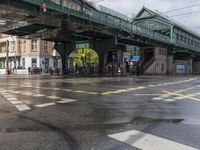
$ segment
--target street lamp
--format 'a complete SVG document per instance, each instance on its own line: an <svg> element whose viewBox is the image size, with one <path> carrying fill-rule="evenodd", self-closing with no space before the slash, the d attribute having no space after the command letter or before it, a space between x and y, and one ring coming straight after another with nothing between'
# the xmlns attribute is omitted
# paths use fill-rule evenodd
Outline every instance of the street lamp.
<svg viewBox="0 0 200 150"><path fill-rule="evenodd" d="M9 52L9 41L7 39L6 44L6 74L9 74L9 66L8 62Z"/></svg>
<svg viewBox="0 0 200 150"><path fill-rule="evenodd" d="M14 61L14 70L17 75L16 61L16 51L17 49L15 39L14 40L13 36L11 36L12 38L12 40L13 44L12 42L13 46L12 44L15 54Z"/></svg>

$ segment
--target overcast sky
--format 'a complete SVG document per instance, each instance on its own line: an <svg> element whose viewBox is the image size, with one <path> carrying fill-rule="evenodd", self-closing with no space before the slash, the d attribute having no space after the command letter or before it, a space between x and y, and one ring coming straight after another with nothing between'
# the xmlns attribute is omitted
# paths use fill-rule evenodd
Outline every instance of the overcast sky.
<svg viewBox="0 0 200 150"><path fill-rule="evenodd" d="M137 14L143 6L144 6L152 10L157 10L161 12L167 12L165 11L176 9L185 7L193 5L199 4L199 6L177 11L172 13L173 12L166 14L169 16L173 16L179 14L188 13L196 11L199 11L199 13L194 13L192 14L179 16L173 17L171 17L187 27L191 29L189 30L194 30L198 32L200 35L200 1L198 0L105 0L102 2L97 3L112 9L120 12L129 16L132 16L132 14ZM190 28L193 27L195 28Z"/></svg>

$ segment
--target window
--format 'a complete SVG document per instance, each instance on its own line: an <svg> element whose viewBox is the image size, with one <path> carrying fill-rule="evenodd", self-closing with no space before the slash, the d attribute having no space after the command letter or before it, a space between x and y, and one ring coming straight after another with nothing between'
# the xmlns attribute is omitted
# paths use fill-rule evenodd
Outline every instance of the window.
<svg viewBox="0 0 200 150"><path fill-rule="evenodd" d="M25 58L22 58L22 67L25 68Z"/></svg>
<svg viewBox="0 0 200 150"><path fill-rule="evenodd" d="M19 41L18 44L18 50L20 53L21 49L21 41Z"/></svg>
<svg viewBox="0 0 200 150"><path fill-rule="evenodd" d="M44 52L48 52L48 41L44 41Z"/></svg>
<svg viewBox="0 0 200 150"><path fill-rule="evenodd" d="M37 59L36 58L32 58L32 67L36 67L37 65Z"/></svg>
<svg viewBox="0 0 200 150"><path fill-rule="evenodd" d="M48 70L49 66L49 58L45 58L45 68L47 68Z"/></svg>
<svg viewBox="0 0 200 150"><path fill-rule="evenodd" d="M10 47L10 51L11 53L15 52L15 41L11 41L10 44L11 42Z"/></svg>
<svg viewBox="0 0 200 150"><path fill-rule="evenodd" d="M6 48L6 43L2 43L4 44L1 44L1 52L4 53L7 51Z"/></svg>
<svg viewBox="0 0 200 150"><path fill-rule="evenodd" d="M164 64L162 64L161 67L162 72L164 72Z"/></svg>
<svg viewBox="0 0 200 150"><path fill-rule="evenodd" d="M37 40L35 39L33 40L32 41L32 51L37 51Z"/></svg>
<svg viewBox="0 0 200 150"><path fill-rule="evenodd" d="M26 52L26 41L24 41L24 42L23 45L24 43L23 51Z"/></svg>

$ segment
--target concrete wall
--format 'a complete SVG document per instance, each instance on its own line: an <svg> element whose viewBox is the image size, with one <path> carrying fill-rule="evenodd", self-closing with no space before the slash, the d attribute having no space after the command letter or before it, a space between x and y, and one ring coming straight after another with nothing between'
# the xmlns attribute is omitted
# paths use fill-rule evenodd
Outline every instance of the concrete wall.
<svg viewBox="0 0 200 150"><path fill-rule="evenodd" d="M155 47L154 52L154 56L155 60L151 66L146 70L145 74L167 74L167 65L169 62L167 58L167 49L158 47Z"/></svg>
<svg viewBox="0 0 200 150"><path fill-rule="evenodd" d="M192 74L193 73L192 60L190 59L188 60L174 60L173 67L173 73L176 74Z"/></svg>
<svg viewBox="0 0 200 150"><path fill-rule="evenodd" d="M196 74L200 74L200 61L197 61L193 62L193 73Z"/></svg>

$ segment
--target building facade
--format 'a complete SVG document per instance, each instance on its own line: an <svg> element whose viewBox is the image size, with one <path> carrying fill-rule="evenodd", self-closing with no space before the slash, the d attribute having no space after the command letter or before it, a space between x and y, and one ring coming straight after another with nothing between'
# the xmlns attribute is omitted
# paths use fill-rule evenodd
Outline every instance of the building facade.
<svg viewBox="0 0 200 150"><path fill-rule="evenodd" d="M43 70L43 72L47 71L50 67L53 68L60 68L61 66L61 61L59 56L57 52L53 49L54 43L37 39L28 40L26 39L21 39L13 36L5 35L0 35L0 69L5 69L8 62L8 68L13 69L15 68L18 69L28 70L28 68L35 67L39 68Z"/></svg>

